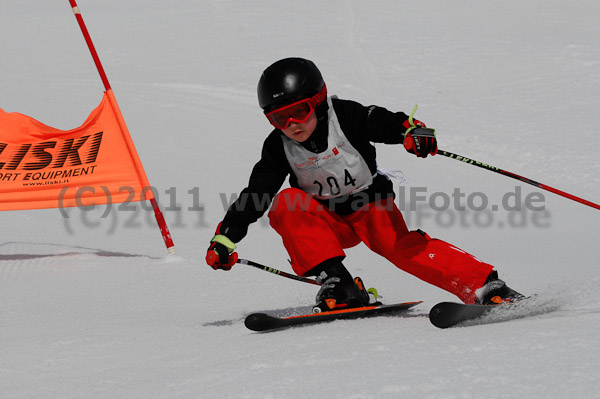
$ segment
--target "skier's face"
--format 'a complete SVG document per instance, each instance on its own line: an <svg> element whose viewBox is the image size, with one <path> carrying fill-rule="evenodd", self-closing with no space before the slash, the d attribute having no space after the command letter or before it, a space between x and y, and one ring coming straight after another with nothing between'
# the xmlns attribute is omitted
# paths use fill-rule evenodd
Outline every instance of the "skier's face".
<svg viewBox="0 0 600 399"><path fill-rule="evenodd" d="M287 128L282 130L283 134L287 137L291 139L301 143L306 141L312 135L316 128L318 119L317 120L316 112L313 111L308 119L304 123L291 122Z"/></svg>

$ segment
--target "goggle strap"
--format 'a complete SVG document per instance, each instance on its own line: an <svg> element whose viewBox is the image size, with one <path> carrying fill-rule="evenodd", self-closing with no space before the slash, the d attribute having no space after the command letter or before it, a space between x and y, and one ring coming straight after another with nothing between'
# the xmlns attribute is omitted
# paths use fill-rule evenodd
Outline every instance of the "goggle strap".
<svg viewBox="0 0 600 399"><path fill-rule="evenodd" d="M322 89L314 96L309 100L311 100L311 104L314 108L315 107L322 103L322 102L326 100L327 96L327 88L325 84L324 84Z"/></svg>

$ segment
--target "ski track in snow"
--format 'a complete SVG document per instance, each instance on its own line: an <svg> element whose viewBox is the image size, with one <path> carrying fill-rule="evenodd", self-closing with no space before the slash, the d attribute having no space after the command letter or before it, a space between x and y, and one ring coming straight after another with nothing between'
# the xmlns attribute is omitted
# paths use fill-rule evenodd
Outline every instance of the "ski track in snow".
<svg viewBox="0 0 600 399"><path fill-rule="evenodd" d="M295 315L311 307L316 288L238 264L231 272L213 271L204 264L205 251L224 210L225 199L242 190L270 127L256 105L255 85L262 70L276 59L297 55L315 60L333 95L407 112L418 102L417 117L436 129L441 148L509 170L595 202L600 202L600 165L594 150L599 147L600 104L598 3L531 0L527 2L361 2L183 1L175 7L159 0L78 1L151 183L158 188L162 207L180 206L182 211L164 211L179 254L167 255L151 215L131 212L68 210L66 219L56 210L3 212L0 251L0 386L1 398L393 398L454 399L515 397L549 399L600 397L599 360L600 301L598 297L598 211L545 192L546 226L537 226L530 212L515 226L508 211L494 212L491 225L478 226L473 212L447 226L425 208L424 215L406 215L411 228L420 228L493 264L510 286L534 298L520 319L441 330L431 325L426 314L435 303L456 298L410 277L361 246L347 250L349 270L380 291L386 303L416 300L425 302L402 316L335 322L268 333L252 333L242 325L245 316L256 311ZM0 14L0 35L5 38L0 65L0 108L30 115L50 126L68 130L82 123L101 98L102 86L67 1L5 5ZM466 193L483 192L496 203L519 183L449 159L415 159L398 147L377 145L379 166L402 171L409 187L427 187L428 195L460 188ZM262 218L239 245L240 255L290 272L280 239ZM523 196L536 191L532 186L522 186Z"/></svg>

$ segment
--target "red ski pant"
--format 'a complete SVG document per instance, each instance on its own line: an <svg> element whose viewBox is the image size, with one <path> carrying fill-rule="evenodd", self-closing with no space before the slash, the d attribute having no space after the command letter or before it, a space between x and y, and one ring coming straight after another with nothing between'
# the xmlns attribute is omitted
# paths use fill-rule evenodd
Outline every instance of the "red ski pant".
<svg viewBox="0 0 600 399"><path fill-rule="evenodd" d="M466 303L475 303L475 290L482 286L494 267L489 265L453 245L437 239L432 239L426 234L420 231L409 231L401 213L391 198L368 204L350 215L341 216L331 211L303 191L295 188L289 188L278 194L269 213L270 223L282 238L285 247L291 258L292 267L298 275L303 275L324 261L336 257L345 257L344 249L352 247L363 242L374 252L384 257L400 269L436 286L454 294Z"/></svg>

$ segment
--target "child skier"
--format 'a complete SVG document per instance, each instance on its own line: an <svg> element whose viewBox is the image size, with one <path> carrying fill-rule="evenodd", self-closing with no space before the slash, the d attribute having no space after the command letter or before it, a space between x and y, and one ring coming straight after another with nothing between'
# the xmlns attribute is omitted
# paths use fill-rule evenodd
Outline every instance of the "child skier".
<svg viewBox="0 0 600 399"><path fill-rule="evenodd" d="M327 88L320 72L312 61L300 58L286 58L272 64L261 75L257 88L259 104L274 129L264 142L261 158L252 170L248 185L230 207L212 239L206 257L208 265L215 269L230 270L237 260L236 245L247 233L248 226L262 216L272 202L269 213L270 225L280 234L291 259L291 267L299 276L315 276L322 286L317 295L315 311L364 306L370 301L360 278L353 278L342 262L345 257L344 250L363 242L373 251L384 257L399 268L427 282L454 294L466 303L493 304L520 298L520 294L506 286L492 266L443 241L431 238L421 230L409 231L401 213L394 203L394 194L392 182L377 170L375 147L370 143L402 144L407 151L423 158L438 153L435 131L402 112L392 112L377 106L366 107L355 102L327 96ZM278 192L289 174L290 188Z"/></svg>

